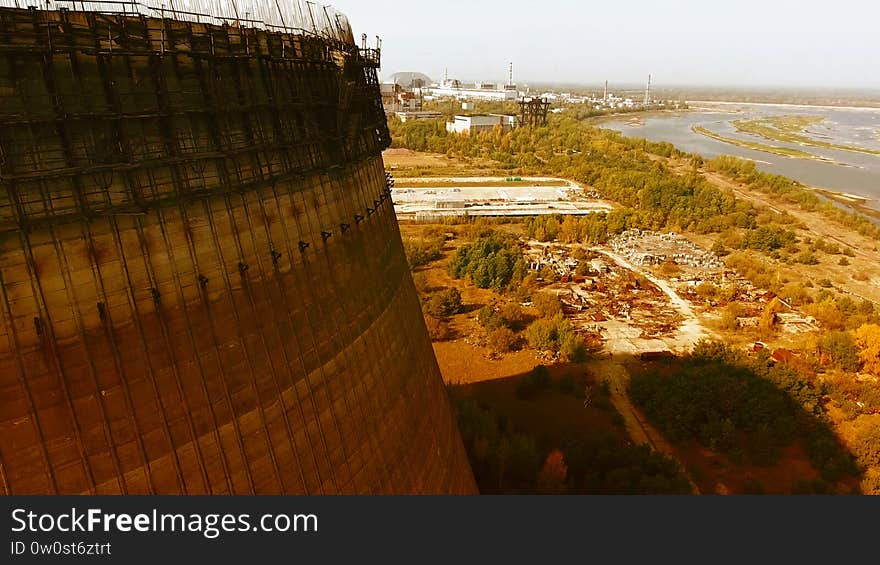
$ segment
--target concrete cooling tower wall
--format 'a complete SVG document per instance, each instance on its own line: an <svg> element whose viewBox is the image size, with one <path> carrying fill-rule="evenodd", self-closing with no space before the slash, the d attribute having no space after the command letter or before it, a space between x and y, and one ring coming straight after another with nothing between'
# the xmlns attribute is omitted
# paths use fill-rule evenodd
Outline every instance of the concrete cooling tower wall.
<svg viewBox="0 0 880 565"><path fill-rule="evenodd" d="M472 493L476 488L436 364L404 255L380 153L389 140L376 77L379 51L356 47L345 19L334 14L302 30L303 13L284 22L284 10L260 22L238 1L240 20L227 13L208 17L129 4L115 12L80 1L52 11L14 7L16 0L0 1L0 102L0 493Z"/></svg>

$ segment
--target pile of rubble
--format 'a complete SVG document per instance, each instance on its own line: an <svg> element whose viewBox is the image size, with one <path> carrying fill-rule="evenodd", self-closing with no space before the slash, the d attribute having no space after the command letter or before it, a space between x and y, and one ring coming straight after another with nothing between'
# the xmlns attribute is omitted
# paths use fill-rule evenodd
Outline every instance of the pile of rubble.
<svg viewBox="0 0 880 565"><path fill-rule="evenodd" d="M706 251L684 237L674 233L660 233L635 229L630 229L618 235L609 242L610 247L618 254L635 264L641 266L659 265L671 261L678 265L704 269L723 269L724 265L716 255Z"/></svg>

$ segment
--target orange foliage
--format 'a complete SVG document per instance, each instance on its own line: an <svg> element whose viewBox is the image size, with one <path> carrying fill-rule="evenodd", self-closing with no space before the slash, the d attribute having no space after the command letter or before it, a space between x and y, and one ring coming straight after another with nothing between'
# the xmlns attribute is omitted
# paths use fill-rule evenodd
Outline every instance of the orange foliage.
<svg viewBox="0 0 880 565"><path fill-rule="evenodd" d="M880 376L880 325L874 324L863 324L854 334L856 342L860 349L859 353L859 357L863 364L863 371Z"/></svg>
<svg viewBox="0 0 880 565"><path fill-rule="evenodd" d="M537 479L538 486L541 491L548 493L560 493L564 491L567 477L567 467L565 463L563 454L559 449L554 449L547 457L543 467L539 473Z"/></svg>

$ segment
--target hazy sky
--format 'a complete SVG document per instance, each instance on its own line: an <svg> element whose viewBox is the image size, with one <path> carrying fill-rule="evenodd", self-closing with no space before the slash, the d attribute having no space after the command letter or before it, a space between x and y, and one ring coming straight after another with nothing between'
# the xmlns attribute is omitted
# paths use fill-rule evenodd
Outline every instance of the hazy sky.
<svg viewBox="0 0 880 565"><path fill-rule="evenodd" d="M348 16L356 33L383 37L382 77L396 71L422 71L437 80L448 66L450 78L506 80L508 61L514 62L514 79L518 82L567 82L596 84L606 79L614 83L643 83L651 72L657 85L700 85L880 87L880 0L729 0L725 2L714 0L506 0L331 0L332 5Z"/></svg>

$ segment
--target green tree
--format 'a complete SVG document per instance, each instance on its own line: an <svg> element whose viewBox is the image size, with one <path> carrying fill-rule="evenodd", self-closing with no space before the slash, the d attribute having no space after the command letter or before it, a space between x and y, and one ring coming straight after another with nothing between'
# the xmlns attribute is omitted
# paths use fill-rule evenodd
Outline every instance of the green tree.
<svg viewBox="0 0 880 565"><path fill-rule="evenodd" d="M441 318L450 316L459 313L462 308L462 300L460 291L454 287L438 292L431 296L426 305L426 312L434 317Z"/></svg>
<svg viewBox="0 0 880 565"><path fill-rule="evenodd" d="M822 336L819 343L819 347L821 351L829 356L833 365L841 370L850 371L856 371L860 368L859 350L854 339L850 333L846 331L835 330L829 332Z"/></svg>

